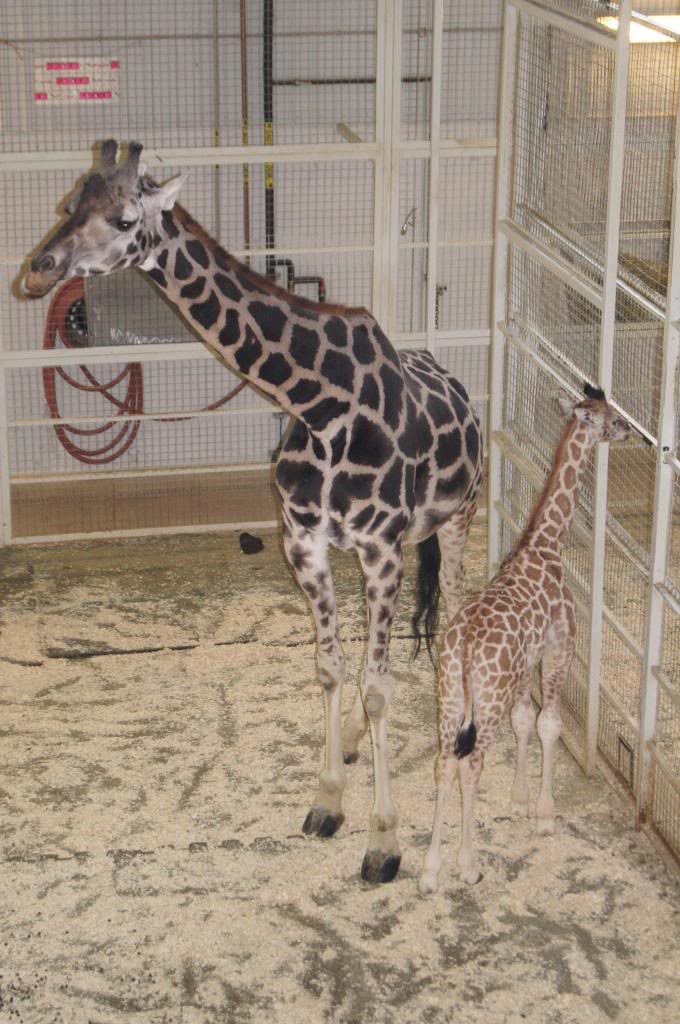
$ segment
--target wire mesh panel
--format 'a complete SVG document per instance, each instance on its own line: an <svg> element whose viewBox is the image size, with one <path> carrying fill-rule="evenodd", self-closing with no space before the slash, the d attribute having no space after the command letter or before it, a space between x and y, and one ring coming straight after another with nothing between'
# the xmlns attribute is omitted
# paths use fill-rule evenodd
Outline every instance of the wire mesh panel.
<svg viewBox="0 0 680 1024"><path fill-rule="evenodd" d="M635 428L630 439L585 468L578 511L563 559L578 604L577 652L563 704L567 734L586 764L593 765L594 739L603 755L635 795L640 817L647 815L675 851L680 853L680 702L678 680L680 550L677 439L670 436L674 420L667 382L676 371L678 299L668 287L671 266L680 267L673 212L678 94L678 42L671 32L663 32L642 44L636 17L628 40L617 36L619 14L589 0L557 0L538 4L509 18L514 40L504 78L509 113L501 206L508 223L501 230L504 258L497 263L503 290L494 347L500 394L491 396L500 433L492 452L492 476L500 501L496 550L502 555L510 542L507 520L522 524L551 459L557 433L551 399L560 386L577 395L585 379L597 385L605 379L608 395ZM669 492L663 483L669 473L677 475Z"/></svg>

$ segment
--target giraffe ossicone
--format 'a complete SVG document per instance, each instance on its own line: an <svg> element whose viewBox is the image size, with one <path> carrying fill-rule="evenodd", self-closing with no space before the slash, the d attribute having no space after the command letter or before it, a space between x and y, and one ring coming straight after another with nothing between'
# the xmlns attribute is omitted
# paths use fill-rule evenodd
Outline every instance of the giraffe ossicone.
<svg viewBox="0 0 680 1024"><path fill-rule="evenodd" d="M361 876L373 882L389 881L397 872L401 858L387 756L387 717L393 686L388 660L391 628L402 579L404 543L419 545L421 579L437 573L450 613L461 603L463 546L478 502L482 471L481 428L463 386L425 351L397 352L367 309L310 302L281 289L229 255L176 202L181 178L159 186L143 175L140 144L130 144L126 161L117 164L117 143L108 139L101 147L101 167L86 178L67 217L34 255L24 285L28 295L43 295L61 280L137 267L148 276L219 359L279 404L294 419L277 461L276 478L281 499L284 548L295 575L310 604L316 627L318 673L326 706L326 754L318 790L303 827L307 834L331 836L343 822L342 795L346 782L345 764L356 759L360 740L371 726L375 789L370 838ZM368 614L368 651L357 698L342 730L341 697L346 665L337 630L337 611L328 555L329 546L356 550L365 579ZM429 586L420 609L429 623L438 588ZM438 544L422 544L436 533Z"/></svg>
<svg viewBox="0 0 680 1024"><path fill-rule="evenodd" d="M561 555L575 513L582 472L590 449L601 441L622 441L630 436L631 427L605 400L602 392L589 388L586 399L576 404L563 398L559 403L569 418L555 452L553 464L542 493L521 536L492 581L453 618L442 645L438 690L439 749L435 765L436 798L432 838L419 882L422 895L436 892L441 864L441 844L444 815L455 777L459 774L462 803L462 825L458 864L461 879L472 885L481 878L473 848L474 804L485 755L503 714L512 703L511 719L517 742L517 766L511 797L514 812L528 815L527 749L536 719L531 693L535 666L541 664L542 709L536 724L543 750L542 780L536 808L537 834L551 834L555 827L552 776L555 747L561 731L560 693L569 671L576 640L575 602L566 581Z"/></svg>

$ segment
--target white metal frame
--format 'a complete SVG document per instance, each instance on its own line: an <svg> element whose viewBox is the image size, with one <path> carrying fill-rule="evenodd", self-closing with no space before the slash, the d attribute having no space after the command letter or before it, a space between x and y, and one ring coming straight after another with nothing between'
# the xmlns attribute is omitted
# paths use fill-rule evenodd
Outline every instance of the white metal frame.
<svg viewBox="0 0 680 1024"><path fill-rule="evenodd" d="M588 670L586 684L586 719L581 743L564 739L587 773L594 770L597 760L600 693L604 692L620 717L638 736L635 778L632 785L638 825L653 820L654 781L659 771L680 798L680 777L655 745L659 686L663 688L676 707L680 708L680 691L677 680L670 681L662 670L664 611L680 616L680 602L666 584L673 509L673 488L680 471L680 457L676 451L678 375L680 371L680 207L678 169L680 165L680 125L676 122L674 187L667 301L664 310L618 278L619 236L625 144L625 125L630 57L629 23L646 20L631 10L631 0L621 0L616 34L585 24L533 0L506 0L498 153L494 306L490 381L489 574L495 573L500 557L500 527L503 522L518 534L521 528L503 506L500 484L501 455L509 459L530 482L539 487L543 476L502 431L504 391L503 370L506 347L511 343L571 393L575 391L559 372L530 348L505 323L508 251L511 244L526 252L601 311L598 382L609 395L611 388L617 290L633 298L653 320L664 323L662 380L658 424L650 430L630 421L656 453L654 511L650 562L645 565L626 550L626 556L649 584L642 646L604 603L605 540L618 546L620 540L607 530L607 447L601 446L596 456L592 531L586 533L577 520L573 528L591 547L592 588L588 608L579 607L588 622ZM601 290L574 272L571 266L510 220L509 201L511 188L514 81L517 58L517 24L523 13L614 52L605 254ZM636 719L600 679L603 622L607 624L641 664L640 716Z"/></svg>
<svg viewBox="0 0 680 1024"><path fill-rule="evenodd" d="M351 131L342 132L343 142L308 145L267 145L145 149L144 159L151 172L162 177L164 167L229 166L252 164L365 160L374 164L374 245L346 247L348 252L373 252L372 310L397 347L412 346L429 348L474 344L484 348L490 344L490 330L435 330L437 262L440 251L453 243L437 238L439 206L439 162L443 158L495 155L495 139L442 139L440 129L444 0L431 0L433 34L432 45L430 138L426 141L401 140L401 81L402 5L388 0L377 0L376 63L376 142L361 142ZM29 422L9 423L5 393L7 371L19 367L136 362L147 363L214 358L199 342L168 345L100 346L86 351L57 351L0 349L0 543L27 543L46 540L75 539L75 535L14 539L11 521L11 483L8 432ZM427 241L415 245L427 249L428 267L425 331L403 332L395 331L399 250L398 198L400 160L422 158L430 161L430 179ZM91 165L91 150L42 153L24 152L0 154L0 174L36 169L86 171ZM287 249L284 255L341 251L337 248ZM457 243L464 246L493 245L493 237ZM101 472L89 475L83 471L73 475L78 481L102 479ZM157 532L175 532L174 528L156 531L126 530L119 533L134 535ZM209 415L231 415L230 410L219 410ZM486 399L487 395L472 395L473 399ZM250 410L254 415L268 408ZM148 419L164 418L149 413ZM224 465L214 471L233 468ZM138 476L153 472L140 470ZM44 478L30 477L34 483Z"/></svg>

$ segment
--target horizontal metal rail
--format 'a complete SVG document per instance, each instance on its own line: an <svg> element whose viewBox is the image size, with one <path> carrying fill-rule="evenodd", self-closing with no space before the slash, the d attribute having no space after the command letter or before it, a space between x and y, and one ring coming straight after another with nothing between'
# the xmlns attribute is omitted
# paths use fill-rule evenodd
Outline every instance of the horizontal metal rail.
<svg viewBox="0 0 680 1024"><path fill-rule="evenodd" d="M511 220L505 219L499 222L498 227L502 233L511 243L525 252L543 265L564 283L578 293L599 310L603 307L602 293L591 283L583 278L571 267L566 266L546 247L542 245L525 230Z"/></svg>
<svg viewBox="0 0 680 1024"><path fill-rule="evenodd" d="M547 8L530 0L508 0L512 5L520 11L570 34L578 36L596 45L612 50L616 50L616 35L605 28L587 24L582 21L575 20L566 14L561 14L553 8Z"/></svg>

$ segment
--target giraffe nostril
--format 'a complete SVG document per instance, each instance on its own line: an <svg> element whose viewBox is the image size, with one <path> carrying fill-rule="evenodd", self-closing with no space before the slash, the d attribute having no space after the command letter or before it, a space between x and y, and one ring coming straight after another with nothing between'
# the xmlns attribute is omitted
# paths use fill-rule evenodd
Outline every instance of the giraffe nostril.
<svg viewBox="0 0 680 1024"><path fill-rule="evenodd" d="M54 269L56 264L54 257L50 254L44 254L33 259L31 269L40 273L47 273Z"/></svg>

